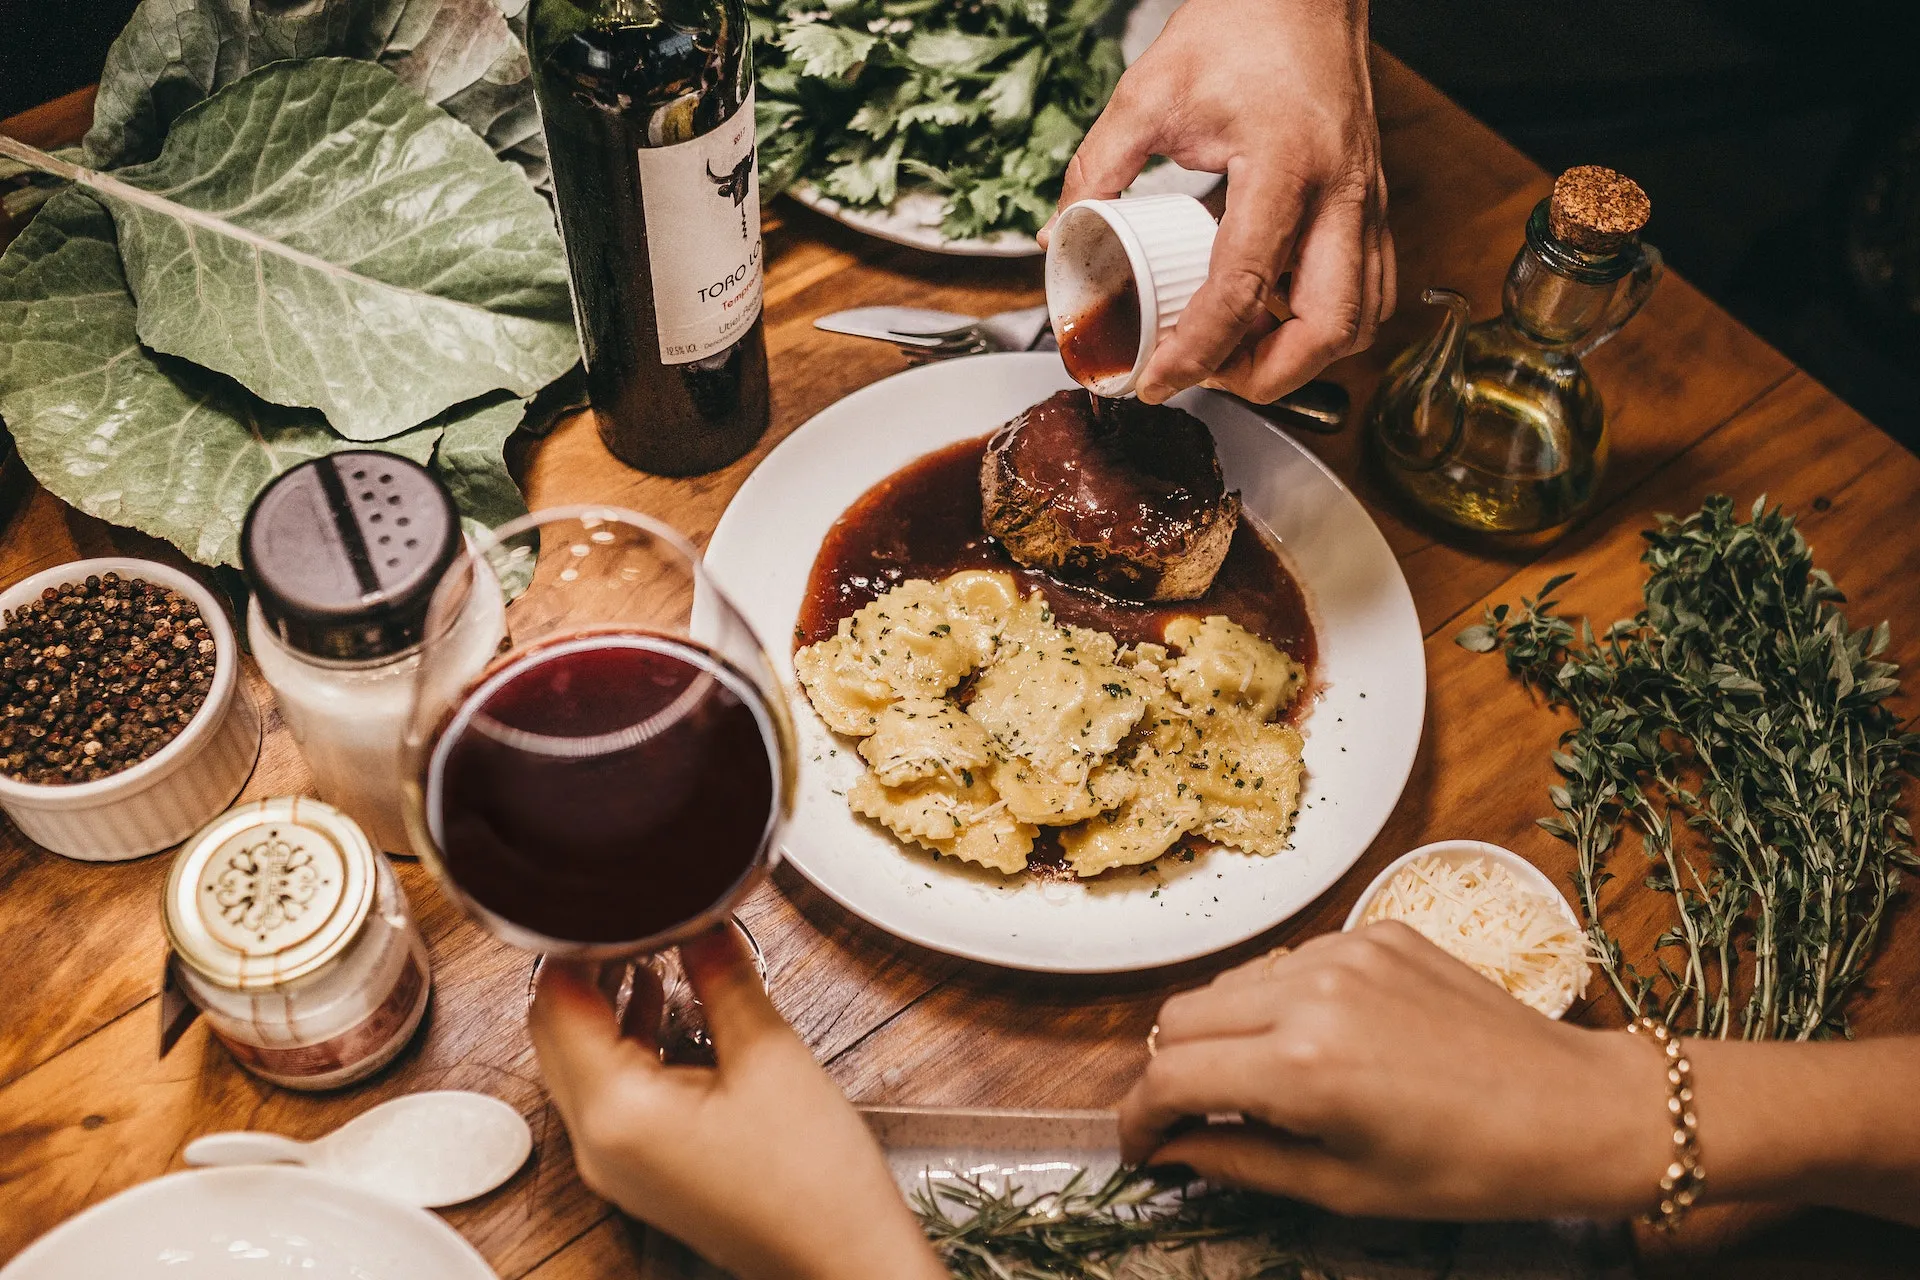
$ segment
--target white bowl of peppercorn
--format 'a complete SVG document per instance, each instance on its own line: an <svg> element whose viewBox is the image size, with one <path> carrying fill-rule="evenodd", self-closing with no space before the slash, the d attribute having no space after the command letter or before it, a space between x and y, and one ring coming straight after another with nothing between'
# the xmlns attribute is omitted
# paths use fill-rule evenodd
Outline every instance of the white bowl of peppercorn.
<svg viewBox="0 0 1920 1280"><path fill-rule="evenodd" d="M241 678L238 644L217 597L193 577L160 563L109 556L73 562L32 575L0 593L0 806L27 837L53 852L86 861L118 861L144 856L177 844L227 807L246 783L258 754L261 730L257 709Z"/></svg>

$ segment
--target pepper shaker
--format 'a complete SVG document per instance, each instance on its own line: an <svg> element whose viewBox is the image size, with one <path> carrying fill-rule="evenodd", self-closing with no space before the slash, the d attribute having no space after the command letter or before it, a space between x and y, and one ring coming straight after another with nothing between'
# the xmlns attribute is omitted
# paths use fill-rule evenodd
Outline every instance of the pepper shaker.
<svg viewBox="0 0 1920 1280"><path fill-rule="evenodd" d="M385 452L349 451L311 460L287 471L262 491L250 511L240 539L243 567L253 591L247 623L252 650L311 769L319 795L354 819L378 847L397 854L410 852L403 800L402 740L411 705L429 602L443 574L463 549L458 513L445 486L425 468ZM473 592L462 612L448 624L456 630L454 651L477 677L505 635L504 602L497 593Z"/></svg>

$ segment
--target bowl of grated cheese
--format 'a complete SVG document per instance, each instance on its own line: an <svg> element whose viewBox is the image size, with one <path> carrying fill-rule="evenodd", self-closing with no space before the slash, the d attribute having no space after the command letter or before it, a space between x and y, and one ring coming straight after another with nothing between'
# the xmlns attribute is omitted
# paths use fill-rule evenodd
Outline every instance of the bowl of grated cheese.
<svg viewBox="0 0 1920 1280"><path fill-rule="evenodd" d="M1538 868L1511 850L1482 841L1448 840L1421 846L1390 863L1363 891L1343 927L1348 930L1385 920L1402 921L1537 1011L1558 1019L1585 993L1590 975L1591 947L1570 903Z"/></svg>

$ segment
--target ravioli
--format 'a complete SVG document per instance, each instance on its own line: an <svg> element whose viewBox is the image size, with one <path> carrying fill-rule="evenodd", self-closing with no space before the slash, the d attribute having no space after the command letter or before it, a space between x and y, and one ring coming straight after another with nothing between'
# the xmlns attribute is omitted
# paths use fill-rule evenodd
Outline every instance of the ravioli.
<svg viewBox="0 0 1920 1280"><path fill-rule="evenodd" d="M915 579L901 583L842 621L836 637L846 640L846 656L901 697L943 695L977 666L967 637L954 635L952 603L943 589L930 581Z"/></svg>
<svg viewBox="0 0 1920 1280"><path fill-rule="evenodd" d="M875 731L880 714L899 698L893 687L861 662L859 652L843 629L843 633L800 649L792 657L796 675L817 715L835 732L861 738Z"/></svg>
<svg viewBox="0 0 1920 1280"><path fill-rule="evenodd" d="M995 762L990 777L996 790L1006 802L1009 811L1021 821L1046 826L1061 826L1079 822L1118 806L1134 792L1134 780L1128 771L1109 761L1094 767L1083 781L1061 783L1041 774L1037 766L1019 756Z"/></svg>
<svg viewBox="0 0 1920 1280"><path fill-rule="evenodd" d="M1245 852L1270 856L1287 848L1298 805L1301 780L1303 740L1297 729L1287 725L1254 723L1226 718L1210 723L1201 755L1206 768L1193 771L1193 782L1204 803L1204 818L1197 831L1211 841Z"/></svg>
<svg viewBox="0 0 1920 1280"><path fill-rule="evenodd" d="M976 774L972 783L941 777L928 778L897 787L886 786L870 772L863 772L849 789L847 800L854 811L875 820L905 840L926 843L951 840L997 800L984 778Z"/></svg>
<svg viewBox="0 0 1920 1280"><path fill-rule="evenodd" d="M960 782L944 777L928 778L899 787L887 787L870 772L862 774L847 792L851 809L880 823L904 841L1011 874L1024 870L1038 829L1018 821L995 798L993 790L979 774Z"/></svg>
<svg viewBox="0 0 1920 1280"><path fill-rule="evenodd" d="M1038 591L1022 597L1016 579L1009 573L986 570L965 570L943 579L940 585L946 590L950 603L950 618L964 642L971 646L977 666L986 666L998 657L1016 650L1053 628L1052 612Z"/></svg>
<svg viewBox="0 0 1920 1280"><path fill-rule="evenodd" d="M1167 644L1120 645L1109 633L1059 623L1038 591L1023 596L1013 574L968 569L937 582L903 582L843 621L834 636L795 652L794 667L808 698L829 728L861 740L856 750L868 767L848 790L848 805L908 843L1012 875L1022 871L1042 827L1058 828L1068 867L1080 878L1155 861L1190 833L1241 852L1268 856L1286 849L1300 800L1303 740L1297 729L1271 721L1297 697L1305 674L1297 661L1225 617L1178 618L1166 627Z"/></svg>
<svg viewBox="0 0 1920 1280"><path fill-rule="evenodd" d="M1038 827L1020 822L1003 807L987 812L963 827L959 834L950 840L932 844L936 852L978 864L1010 876L1024 871L1038 833Z"/></svg>
<svg viewBox="0 0 1920 1280"><path fill-rule="evenodd" d="M1058 630L986 668L976 683L968 710L1010 755L1020 756L1035 766L1041 779L1076 785L1087 778L1095 762L1112 753L1146 711L1148 687L1138 675L1115 664L1109 648L1106 656L1069 632Z"/></svg>
<svg viewBox="0 0 1920 1280"><path fill-rule="evenodd" d="M1304 680L1304 670L1295 659L1223 616L1210 616L1202 620L1178 618L1166 628L1167 642L1181 654L1167 668L1167 681L1188 705L1202 711L1230 708L1264 722L1291 704Z"/></svg>
<svg viewBox="0 0 1920 1280"><path fill-rule="evenodd" d="M1206 811L1200 792L1184 777L1188 762L1181 751L1163 753L1143 741L1129 760L1126 771L1133 784L1129 798L1110 813L1098 815L1061 833L1061 843L1069 867L1082 879L1116 867L1144 864L1162 856L1203 820Z"/></svg>
<svg viewBox="0 0 1920 1280"><path fill-rule="evenodd" d="M929 777L963 778L972 771L984 769L992 762L990 738L985 729L956 704L944 698L915 697L893 703L876 716L872 733L859 743L858 750L881 782L892 787Z"/></svg>

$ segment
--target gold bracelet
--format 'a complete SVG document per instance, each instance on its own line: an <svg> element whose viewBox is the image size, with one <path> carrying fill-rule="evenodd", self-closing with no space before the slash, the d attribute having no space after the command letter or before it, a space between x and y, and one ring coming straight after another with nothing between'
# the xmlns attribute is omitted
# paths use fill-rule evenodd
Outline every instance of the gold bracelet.
<svg viewBox="0 0 1920 1280"><path fill-rule="evenodd" d="M1672 1231L1699 1197L1706 1176L1701 1166L1690 1062L1679 1038L1663 1020L1641 1016L1628 1027L1629 1033L1650 1035L1660 1047L1665 1059L1668 1090L1667 1109L1673 1125L1672 1156L1660 1180L1660 1194L1656 1209L1641 1215L1638 1221L1664 1231Z"/></svg>

